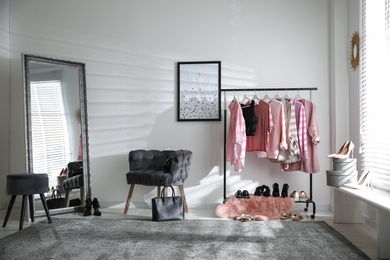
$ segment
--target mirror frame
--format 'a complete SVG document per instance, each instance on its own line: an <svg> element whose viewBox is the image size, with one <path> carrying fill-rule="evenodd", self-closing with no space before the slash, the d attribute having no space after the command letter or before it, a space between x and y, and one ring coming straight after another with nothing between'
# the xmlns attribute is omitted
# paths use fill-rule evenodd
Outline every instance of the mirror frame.
<svg viewBox="0 0 390 260"><path fill-rule="evenodd" d="M49 64L64 66L78 69L79 94L81 117L81 130L83 150L83 165L84 187L84 198L86 199L91 198L90 167L89 148L88 133L87 100L85 70L85 63L46 57L28 54L22 54L24 87L25 120L25 124L26 158L27 158L26 165L26 169L28 173L33 173L32 149L31 122L31 100L30 96L31 92L30 83L30 62L34 61ZM74 207L67 207L55 209L50 209L50 214L53 215L83 211L84 209L84 201L82 205ZM36 211L34 206L34 211L35 217L42 217L46 216L44 210Z"/></svg>

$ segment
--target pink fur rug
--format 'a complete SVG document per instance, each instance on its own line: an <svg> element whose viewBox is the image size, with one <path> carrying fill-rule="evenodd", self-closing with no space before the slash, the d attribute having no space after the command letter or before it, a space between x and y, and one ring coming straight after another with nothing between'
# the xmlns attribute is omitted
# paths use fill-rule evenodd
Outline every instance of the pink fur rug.
<svg viewBox="0 0 390 260"><path fill-rule="evenodd" d="M218 217L225 218L235 219L242 214L251 215L254 220L268 220L279 219L282 213L290 213L294 210L295 204L293 198L288 197L284 198L280 197L271 197L258 196L250 195L250 199L238 199L233 195L229 196L224 204L218 205L215 212Z"/></svg>

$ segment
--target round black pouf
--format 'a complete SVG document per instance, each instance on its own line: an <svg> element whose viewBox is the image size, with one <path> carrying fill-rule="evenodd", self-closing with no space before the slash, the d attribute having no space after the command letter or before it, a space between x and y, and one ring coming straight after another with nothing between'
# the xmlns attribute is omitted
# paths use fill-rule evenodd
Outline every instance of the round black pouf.
<svg viewBox="0 0 390 260"><path fill-rule="evenodd" d="M37 174L21 173L13 174L7 175L7 195L26 195L41 194L47 192L49 187L48 174Z"/></svg>
<svg viewBox="0 0 390 260"><path fill-rule="evenodd" d="M17 195L23 195L19 230L23 228L24 215L28 197L30 204L30 216L32 221L34 221L33 196L35 194L39 194L47 216L49 223L52 223L50 213L47 206L45 197L44 193L48 191L48 184L49 182L47 174L16 173L18 174L11 174L7 175L7 180L6 184L7 194L12 196L11 198L3 225L4 228L7 223L14 203Z"/></svg>

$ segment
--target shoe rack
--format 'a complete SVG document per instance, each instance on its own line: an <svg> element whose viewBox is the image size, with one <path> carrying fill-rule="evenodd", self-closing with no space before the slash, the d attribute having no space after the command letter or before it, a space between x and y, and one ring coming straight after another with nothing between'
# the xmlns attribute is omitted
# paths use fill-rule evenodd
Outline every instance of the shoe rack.
<svg viewBox="0 0 390 260"><path fill-rule="evenodd" d="M224 93L224 132L224 140L223 173L223 204L227 200L226 187L227 182L226 177L227 179L226 172L227 167L226 164L226 150L227 128L227 107L226 92L236 92L249 91L253 92L260 91L286 91L284 92L293 91L310 91L310 101L312 92L317 90L316 86L307 88L261 88L239 89L221 89L221 93ZM316 209L316 205L313 199L313 174L309 174L309 195L306 201L295 201L295 203L305 203L306 205L303 211L307 212L309 208L309 204L313 204L312 205L313 210L311 216L310 214L311 219L315 219Z"/></svg>
<svg viewBox="0 0 390 260"><path fill-rule="evenodd" d="M295 203L305 203L306 205L306 207L304 209L305 212L307 212L309 208L309 204L313 204L312 205L313 210L311 216L310 214L311 219L313 219L315 218L316 210L316 205L312 198L313 198L313 195L312 190L313 192L312 184L312 180L313 174L308 174L310 175L309 178L310 183L309 188L309 195L306 201L295 201Z"/></svg>

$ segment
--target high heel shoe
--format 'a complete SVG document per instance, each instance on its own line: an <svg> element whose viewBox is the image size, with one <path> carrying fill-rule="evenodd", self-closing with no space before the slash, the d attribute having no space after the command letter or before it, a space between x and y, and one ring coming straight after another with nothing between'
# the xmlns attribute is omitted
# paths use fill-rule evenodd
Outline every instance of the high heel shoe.
<svg viewBox="0 0 390 260"><path fill-rule="evenodd" d="M350 188L357 189L363 189L371 186L371 182L372 180L370 175L369 177L369 170L365 170L360 177L357 182L358 183L346 183L345 186Z"/></svg>
<svg viewBox="0 0 390 260"><path fill-rule="evenodd" d="M333 154L327 156L330 158L344 159L347 158L353 158L353 155L354 145L352 141L348 141L344 143L344 144L340 149L337 154Z"/></svg>
<svg viewBox="0 0 390 260"><path fill-rule="evenodd" d="M333 154L328 155L329 158L333 158L336 154L341 154L345 148L349 143L351 141L346 141L340 148L338 152Z"/></svg>
<svg viewBox="0 0 390 260"><path fill-rule="evenodd" d="M286 182L283 186L281 194L282 197L285 198L288 196L288 192L289 186Z"/></svg>
<svg viewBox="0 0 390 260"><path fill-rule="evenodd" d="M278 197L280 196L279 187L278 183L274 183L273 185L273 189L272 196L274 197Z"/></svg>
<svg viewBox="0 0 390 260"><path fill-rule="evenodd" d="M93 213L91 213L92 205L92 201L89 197L85 202L86 205L85 206L84 216L89 216Z"/></svg>
<svg viewBox="0 0 390 260"><path fill-rule="evenodd" d="M98 198L94 198L92 202L92 204L94 211L94 215L97 216L101 216L101 213L99 209L100 207L100 205L97 199Z"/></svg>

